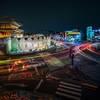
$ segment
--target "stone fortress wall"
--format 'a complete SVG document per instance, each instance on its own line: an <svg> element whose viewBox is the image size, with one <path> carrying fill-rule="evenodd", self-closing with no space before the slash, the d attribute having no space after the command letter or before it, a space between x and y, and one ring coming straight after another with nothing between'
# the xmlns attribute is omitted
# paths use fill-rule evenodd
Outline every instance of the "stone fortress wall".
<svg viewBox="0 0 100 100"><path fill-rule="evenodd" d="M26 53L30 52L39 51L51 48L52 44L51 46L51 40L49 36L48 37L42 36L38 37L23 37L19 38L15 37L11 37L7 38L7 52L11 54L16 53Z"/></svg>

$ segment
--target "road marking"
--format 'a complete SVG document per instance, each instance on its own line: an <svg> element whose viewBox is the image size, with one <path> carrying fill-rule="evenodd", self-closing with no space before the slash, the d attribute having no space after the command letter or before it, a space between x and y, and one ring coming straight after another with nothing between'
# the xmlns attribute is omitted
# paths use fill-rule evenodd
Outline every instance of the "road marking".
<svg viewBox="0 0 100 100"><path fill-rule="evenodd" d="M59 92L57 92L55 93L61 96L62 96L73 99L74 100L80 100L80 97L78 97L67 94Z"/></svg>
<svg viewBox="0 0 100 100"><path fill-rule="evenodd" d="M69 94L78 95L76 96L81 96L81 93L75 92L70 90L59 88L57 88L58 91L65 92Z"/></svg>
<svg viewBox="0 0 100 100"><path fill-rule="evenodd" d="M43 82L43 80L42 78L36 87L35 90L38 90Z"/></svg>
<svg viewBox="0 0 100 100"><path fill-rule="evenodd" d="M73 100L80 100L82 95L82 88L81 84L79 85L76 83L66 82L60 81L62 82L59 82L56 92L57 95L64 97L69 98Z"/></svg>
<svg viewBox="0 0 100 100"><path fill-rule="evenodd" d="M71 83L60 82L61 84L74 87L78 88L82 88L80 87L82 86Z"/></svg>
<svg viewBox="0 0 100 100"><path fill-rule="evenodd" d="M72 90L74 91L81 92L83 90L79 89L73 87L61 85L59 85L59 87Z"/></svg>

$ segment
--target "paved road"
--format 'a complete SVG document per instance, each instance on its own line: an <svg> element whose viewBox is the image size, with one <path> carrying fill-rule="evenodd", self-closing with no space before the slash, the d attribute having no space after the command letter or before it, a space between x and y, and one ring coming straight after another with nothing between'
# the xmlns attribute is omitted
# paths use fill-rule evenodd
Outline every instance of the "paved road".
<svg viewBox="0 0 100 100"><path fill-rule="evenodd" d="M74 63L73 69L69 62L70 62L69 58L65 57L64 60L58 59L58 56L54 57L55 56L47 58L49 59L44 59L44 63L45 62L48 60L51 62L47 62L48 66L49 64L50 71L49 75L50 75L48 80L44 80L46 79L44 77L43 80L29 80L31 81L23 80L16 80L15 83L11 82L11 83L4 81L6 89L15 89L15 87L20 90L20 89L33 91L35 90L40 93L49 94L56 96L58 96L60 98L64 98L64 99L61 100L66 100L65 98L74 100L79 100L81 99L83 95L82 92L87 93L87 91L83 89L82 84L83 81L87 79L87 81L93 82L94 83L99 84L100 80L100 67L99 69L100 63L94 61L90 59L85 56L81 55L81 53L76 55L75 54ZM94 57L90 51L87 52L85 49L84 53L87 55L93 56L94 59L95 55L94 54ZM58 68L54 71L52 71L54 66ZM52 62L52 61L55 62L56 59L57 63L53 63ZM63 63L63 67L60 66L60 64L62 65ZM58 65L58 66L55 65L59 64ZM78 71L76 69L77 67ZM64 63L67 62L69 63ZM95 69L94 67L95 65ZM86 98L86 95L85 96Z"/></svg>
<svg viewBox="0 0 100 100"><path fill-rule="evenodd" d="M99 85L100 83L100 55L96 54L95 54L92 52L85 50L84 52L76 55L74 61L74 67L78 68L78 69L86 75L87 79L90 79L90 81L95 83Z"/></svg>

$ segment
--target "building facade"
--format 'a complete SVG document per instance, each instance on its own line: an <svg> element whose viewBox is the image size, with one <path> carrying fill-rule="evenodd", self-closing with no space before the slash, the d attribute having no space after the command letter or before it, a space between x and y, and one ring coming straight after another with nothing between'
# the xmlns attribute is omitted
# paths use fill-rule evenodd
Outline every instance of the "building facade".
<svg viewBox="0 0 100 100"><path fill-rule="evenodd" d="M74 43L79 42L80 42L82 38L81 35L82 35L81 32L76 29L75 29L71 31L65 31L64 34L64 40L70 42Z"/></svg>
<svg viewBox="0 0 100 100"><path fill-rule="evenodd" d="M96 37L94 37L94 33L92 29L92 26L88 26L86 30L87 40L92 40Z"/></svg>

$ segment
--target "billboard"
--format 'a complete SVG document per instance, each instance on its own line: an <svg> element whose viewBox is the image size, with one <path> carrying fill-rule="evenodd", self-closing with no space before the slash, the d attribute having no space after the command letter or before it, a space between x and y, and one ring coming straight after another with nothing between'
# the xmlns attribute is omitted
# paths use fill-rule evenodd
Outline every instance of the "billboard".
<svg viewBox="0 0 100 100"><path fill-rule="evenodd" d="M68 32L68 34L80 34L80 32Z"/></svg>
<svg viewBox="0 0 100 100"><path fill-rule="evenodd" d="M71 42L77 42L81 40L81 32L77 31L65 31L65 40Z"/></svg>

